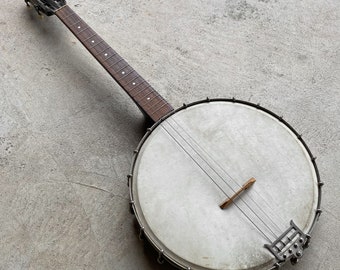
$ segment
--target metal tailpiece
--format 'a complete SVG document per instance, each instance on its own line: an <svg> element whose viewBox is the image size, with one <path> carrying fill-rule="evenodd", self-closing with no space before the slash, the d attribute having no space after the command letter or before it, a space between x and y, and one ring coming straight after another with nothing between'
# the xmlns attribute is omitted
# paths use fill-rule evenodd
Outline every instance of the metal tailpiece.
<svg viewBox="0 0 340 270"><path fill-rule="evenodd" d="M271 244L265 244L264 247L266 248L275 256L279 263L280 266L287 261L290 260L292 264L296 264L303 255L304 249L308 247L310 239L309 235L302 232L295 223L291 220L289 228Z"/></svg>

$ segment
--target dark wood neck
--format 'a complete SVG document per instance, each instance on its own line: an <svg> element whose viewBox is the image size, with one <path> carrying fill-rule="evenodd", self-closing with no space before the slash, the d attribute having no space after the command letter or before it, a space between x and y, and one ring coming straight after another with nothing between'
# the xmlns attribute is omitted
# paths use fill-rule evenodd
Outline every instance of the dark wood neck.
<svg viewBox="0 0 340 270"><path fill-rule="evenodd" d="M155 122L173 110L173 107L158 93L120 56L91 28L67 5L55 12L57 16L70 30L97 60L109 73L114 79L126 92L133 100L142 111L145 114Z"/></svg>

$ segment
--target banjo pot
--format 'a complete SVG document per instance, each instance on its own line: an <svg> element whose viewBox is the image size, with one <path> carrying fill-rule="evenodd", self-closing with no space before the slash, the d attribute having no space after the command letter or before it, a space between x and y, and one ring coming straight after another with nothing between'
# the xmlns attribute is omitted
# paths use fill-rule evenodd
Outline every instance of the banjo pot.
<svg viewBox="0 0 340 270"><path fill-rule="evenodd" d="M315 159L299 134L280 117L258 105L233 99L206 100L186 105L160 120L148 131L135 152L131 173L127 176L130 189L131 205L140 226L140 235L146 237L159 253L159 262L166 260L180 269L192 269L205 270L209 269L228 270L251 269L261 270L278 268L289 260L294 264L302 257L304 249L308 247L311 231L320 214L321 184ZM247 190L241 190L244 183L251 178L256 182ZM228 207L222 208L220 204L226 199L230 201ZM239 189L240 196L230 200Z"/></svg>

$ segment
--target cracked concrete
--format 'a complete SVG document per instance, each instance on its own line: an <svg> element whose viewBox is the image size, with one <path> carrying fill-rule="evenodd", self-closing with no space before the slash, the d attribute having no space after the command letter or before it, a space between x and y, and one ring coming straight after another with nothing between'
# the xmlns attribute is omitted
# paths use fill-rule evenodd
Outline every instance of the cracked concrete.
<svg viewBox="0 0 340 270"><path fill-rule="evenodd" d="M39 20L35 12L27 9L22 1L3 0L0 19L0 201L0 269L148 269L171 270L171 265L157 265L155 254L138 240L134 219L129 213L129 200L126 176L130 169L132 153L144 133L143 117L136 107L55 16ZM322 179L325 183L322 205L324 212L313 233L312 244L299 264L294 267L287 265L284 269L308 270L312 269L333 270L340 269L339 240L340 230L339 189L340 141L340 4L337 0L317 1L270 0L188 1L69 0L69 5L87 22L175 107L207 97L235 97L258 103L285 117L304 137L317 159Z"/></svg>

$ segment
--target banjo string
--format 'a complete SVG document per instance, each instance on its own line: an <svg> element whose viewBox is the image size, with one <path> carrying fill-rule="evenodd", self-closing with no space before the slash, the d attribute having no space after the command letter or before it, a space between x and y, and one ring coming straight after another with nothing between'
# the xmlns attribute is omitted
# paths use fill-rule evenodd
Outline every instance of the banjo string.
<svg viewBox="0 0 340 270"><path fill-rule="evenodd" d="M240 186L234 178L225 170L222 167L218 162L213 159L206 150L202 148L188 132L175 121L177 120L172 119L179 128L181 128L196 145L199 148L222 170L238 187L238 190ZM234 188L229 185L226 181L224 177L223 177L214 169L213 165L209 164L207 160L196 150L194 146L193 146L182 136L180 132L175 129L169 122L169 124L176 133L194 150L198 156L202 159L227 186L234 192L236 192ZM253 200L252 200L254 203L258 208L264 215L272 225L274 225L278 231L280 235L284 230L278 226L264 210ZM241 200L265 225L269 229L270 229L267 225L262 218L260 218L256 212L244 199L240 198L240 202ZM263 200L264 200L262 196L260 196Z"/></svg>
<svg viewBox="0 0 340 270"><path fill-rule="evenodd" d="M224 191L222 187L218 185L216 181L213 178L198 162L185 148L174 136L169 130L165 128L163 123L162 127L166 130L166 131L177 143L190 157L205 173L224 194L228 197L229 197L227 193ZM168 123L171 128L184 140L184 142L188 144L196 153L210 168L225 184L229 186L229 187L233 192L237 192L227 183L226 183L222 176L203 158L185 138L169 123ZM244 200L241 200L252 213L258 218L271 233L276 238L278 237L276 233L274 233L272 229ZM233 202L241 212L246 215L247 218L254 224L254 221L247 215L245 213L245 211L241 210L241 206L240 206L235 202Z"/></svg>
<svg viewBox="0 0 340 270"><path fill-rule="evenodd" d="M221 192L227 196L228 196L226 193L216 182L209 174L185 148L171 133L170 131L165 128L163 124L161 124L162 127L166 132L187 154L201 169L212 181L221 191ZM254 221L249 217L245 211L244 211L234 202L235 205L243 214L255 227L271 244L272 242L272 241L268 235L256 225ZM277 239L277 237L274 233L274 237L276 237Z"/></svg>
<svg viewBox="0 0 340 270"><path fill-rule="evenodd" d="M206 163L210 168L235 194L236 190L232 187L230 186L220 174L216 171L212 165L208 163L208 161L204 158L202 156L183 136L180 132L169 123L168 123L171 128L182 138L185 143L189 145L193 151L195 151L198 156L202 159L202 161ZM274 233L271 227L257 214L252 207L241 198L240 197L240 201L245 204L248 208L264 225L276 238L278 237L276 233ZM268 215L267 217L271 224L275 224L273 225L278 228L278 227L272 220ZM281 232L278 234L282 233L279 227L278 231ZM214 182L217 186L218 185L215 180ZM228 197L229 197L225 192L223 193ZM232 180L237 184L235 185L238 185L236 181ZM222 190L221 186L218 187ZM236 204L238 203L234 202L232 203ZM229 177L231 176L228 173ZM180 126L179 124L176 125ZM188 136L190 137L189 133ZM208 177L212 178L211 176ZM260 211L262 211L261 208Z"/></svg>
<svg viewBox="0 0 340 270"><path fill-rule="evenodd" d="M215 163L218 168L224 173L236 184L238 188L241 188L241 185L222 167L197 141L191 136L189 132L184 129L175 119L171 119L190 139L196 146L198 148L214 163ZM252 201L255 205L272 223L281 234L285 230L282 228L276 223L272 219L265 210L263 206L262 208L251 195L246 194L242 197L247 198ZM270 210L272 216L276 216L283 225L284 223L280 215L275 214L274 211L267 201L267 200L264 199L262 195L255 190L252 192L256 193L257 196L261 198L264 203L267 207L267 209L266 210ZM186 141L195 152L204 160L204 158L193 148L195 147L191 145ZM229 186L224 177L222 177L219 175L221 179L225 184ZM174 127L173 129L185 140L185 139ZM169 125L171 126L170 122ZM208 163L207 160L206 163ZM211 167L212 169L212 164Z"/></svg>

